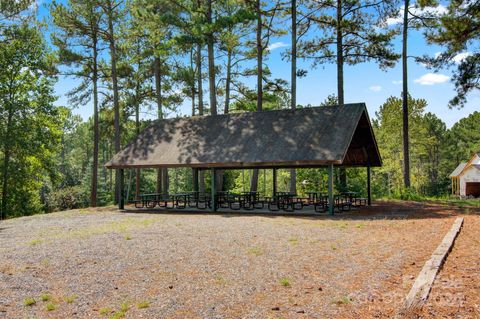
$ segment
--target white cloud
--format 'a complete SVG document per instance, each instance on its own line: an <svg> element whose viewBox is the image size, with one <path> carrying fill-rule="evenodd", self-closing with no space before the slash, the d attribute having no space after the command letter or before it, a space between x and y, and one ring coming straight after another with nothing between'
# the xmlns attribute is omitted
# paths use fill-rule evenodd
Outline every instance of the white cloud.
<svg viewBox="0 0 480 319"><path fill-rule="evenodd" d="M450 77L442 74L432 73L428 73L413 81L416 83L418 83L421 85L432 85L436 84L443 83L449 80Z"/></svg>
<svg viewBox="0 0 480 319"><path fill-rule="evenodd" d="M272 51L279 48L285 47L289 47L290 45L290 44L285 43L281 41L277 42L275 42L270 44L267 48L268 51Z"/></svg>
<svg viewBox="0 0 480 319"><path fill-rule="evenodd" d="M395 85L400 85L404 82L401 80L397 80L399 81L395 80L391 82Z"/></svg>
<svg viewBox="0 0 480 319"><path fill-rule="evenodd" d="M382 90L382 87L378 85L373 86L369 87L369 91L370 90L374 92L378 92Z"/></svg>
<svg viewBox="0 0 480 319"><path fill-rule="evenodd" d="M459 64L466 58L472 54L469 52L462 52L464 53L460 53L455 56L454 56L452 60L457 64Z"/></svg>
<svg viewBox="0 0 480 319"><path fill-rule="evenodd" d="M421 9L417 7L411 6L409 11L413 14L417 16L425 16L425 15L438 17L448 12L446 7L442 5L439 5L435 7L426 7L423 9ZM386 20L387 25L394 25L403 23L404 7L405 6L400 6L399 10L395 16L391 17ZM409 14L409 18L413 18L411 14Z"/></svg>
<svg viewBox="0 0 480 319"><path fill-rule="evenodd" d="M399 12L395 17L391 17L386 20L387 25L394 25L402 23L403 19L401 13ZM401 10L403 13L403 8Z"/></svg>

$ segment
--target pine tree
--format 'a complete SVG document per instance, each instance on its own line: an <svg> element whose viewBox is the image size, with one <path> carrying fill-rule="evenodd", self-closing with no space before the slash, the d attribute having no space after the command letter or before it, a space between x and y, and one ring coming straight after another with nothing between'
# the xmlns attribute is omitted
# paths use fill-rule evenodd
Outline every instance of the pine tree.
<svg viewBox="0 0 480 319"><path fill-rule="evenodd" d="M102 49L100 30L100 23L103 15L99 9L99 2L95 0L91 1L84 1L70 0L66 5L54 2L51 5L50 10L52 17L55 30L53 34L53 43L58 49L58 53L59 63L68 66L69 68L65 75L73 76L82 80L81 84L69 93L70 100L73 105L83 106L93 98L93 156L91 185L90 204L94 208L97 204L99 135L98 94L98 83L100 74L99 65L99 53Z"/></svg>
<svg viewBox="0 0 480 319"><path fill-rule="evenodd" d="M462 107L467 101L467 96L469 92L480 90L480 46L478 45L480 38L480 7L479 1L456 0L451 0L447 8L448 12L436 20L437 24L425 34L427 39L430 43L442 45L445 49L438 57L426 60L430 65L437 69L454 66L456 62L457 65L452 78L457 94L449 103L449 107Z"/></svg>
<svg viewBox="0 0 480 319"><path fill-rule="evenodd" d="M310 15L308 19L314 23L318 35L300 42L298 50L299 58L311 60L314 67L326 63L335 63L337 70L337 91L338 103L341 105L345 104L344 89L344 65L355 65L363 62L374 61L378 63L382 69L394 66L399 57L392 49L392 39L396 34L396 30L383 30L379 28L387 16L391 15L393 9L390 1L352 0L326 0L321 2L312 2L309 10L320 12L315 15ZM345 169L340 169L340 187L346 189L346 174Z"/></svg>

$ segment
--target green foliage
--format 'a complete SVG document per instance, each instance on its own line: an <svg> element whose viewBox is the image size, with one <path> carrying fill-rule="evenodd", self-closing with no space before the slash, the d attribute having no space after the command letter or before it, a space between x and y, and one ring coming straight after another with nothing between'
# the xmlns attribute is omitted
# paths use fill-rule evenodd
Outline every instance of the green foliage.
<svg viewBox="0 0 480 319"><path fill-rule="evenodd" d="M67 186L69 187L60 188L51 192L47 195L45 203L48 211L59 211L87 207L89 202L89 193L81 186Z"/></svg>
<svg viewBox="0 0 480 319"><path fill-rule="evenodd" d="M280 284L285 287L290 287L291 285L291 283L289 279L287 278L283 278L280 280Z"/></svg>
<svg viewBox="0 0 480 319"><path fill-rule="evenodd" d="M47 303L45 307L46 310L48 311L52 311L56 309L56 305L54 303L50 302L51 303Z"/></svg>
<svg viewBox="0 0 480 319"><path fill-rule="evenodd" d="M402 140L402 98L390 97L380 108L376 115L373 125L383 161L383 166L375 171L373 181L375 190L378 196L388 196L407 199L415 197L414 193L436 195L447 193L448 173L442 164L448 159L444 151L446 131L445 124L434 115L430 113L425 113L426 100L409 98L410 148L410 156L412 179L412 189L405 190L403 186L403 170L402 143L398 142Z"/></svg>
<svg viewBox="0 0 480 319"><path fill-rule="evenodd" d="M40 297L42 301L47 302L45 301L49 301L51 300L51 296L48 294L41 294Z"/></svg>
<svg viewBox="0 0 480 319"><path fill-rule="evenodd" d="M457 0L455 1L450 1L446 13L436 20L437 24L426 32L426 37L429 42L435 44L442 46L443 52L434 58L430 58L424 59L433 67L437 69L450 67L454 66L454 73L452 78L457 94L448 104L452 107L462 107L466 102L468 93L480 90L480 48L477 43L480 39L480 7L477 1L469 1ZM455 62L453 58L459 54L467 54L455 67Z"/></svg>
<svg viewBox="0 0 480 319"><path fill-rule="evenodd" d="M298 47L299 57L312 59L314 67L325 63L344 63L350 65L371 61L378 63L382 69L393 67L400 56L393 50L392 41L398 32L394 29L379 28L384 21L384 19L397 10L393 2L382 1L378 2L366 0L358 0L356 1L341 1L341 7L337 7L337 2L325 1L307 2L309 12L313 13L311 19L313 25L311 27L313 36L299 42ZM343 45L340 60L337 54L338 33L342 34L341 44ZM341 16L341 21L337 17L338 12ZM325 6L330 10L321 10Z"/></svg>
<svg viewBox="0 0 480 319"><path fill-rule="evenodd" d="M150 302L148 301L143 301L141 303L140 301L137 305L137 308L140 309L144 309L150 307Z"/></svg>
<svg viewBox="0 0 480 319"><path fill-rule="evenodd" d="M108 308L104 307L104 308L99 309L99 314L103 316L104 316L111 312L112 310Z"/></svg>
<svg viewBox="0 0 480 319"><path fill-rule="evenodd" d="M68 304L70 304L74 302L78 297L77 295L69 295L71 296L66 296L64 297L64 301Z"/></svg>
<svg viewBox="0 0 480 319"><path fill-rule="evenodd" d="M36 213L42 210L41 198L37 195L44 192L44 184L55 172L55 151L60 142L61 130L61 122L58 116L58 110L53 104L54 99L53 90L54 79L51 56L39 31L25 24L18 25L14 24L3 30L4 41L0 47L0 182L1 200L0 212L5 216L15 216Z"/></svg>
<svg viewBox="0 0 480 319"><path fill-rule="evenodd" d="M36 300L34 298L28 297L29 298L25 298L23 302L24 306L32 306L36 304Z"/></svg>

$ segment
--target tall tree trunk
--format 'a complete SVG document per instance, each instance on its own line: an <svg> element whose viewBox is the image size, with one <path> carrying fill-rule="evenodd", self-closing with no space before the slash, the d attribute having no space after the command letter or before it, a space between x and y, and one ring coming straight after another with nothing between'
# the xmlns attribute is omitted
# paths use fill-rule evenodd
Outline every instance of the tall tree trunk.
<svg viewBox="0 0 480 319"><path fill-rule="evenodd" d="M411 187L410 178L410 169L409 146L409 131L408 88L408 71L407 58L408 50L407 52L408 30L408 14L409 0L405 0L405 4L403 22L403 28L402 51L402 71L403 91L402 98L403 120L403 133L404 167L404 184L406 188Z"/></svg>
<svg viewBox="0 0 480 319"><path fill-rule="evenodd" d="M162 98L162 90L161 67L161 63L159 58L155 56L154 63L155 89L156 94L157 110L157 119L163 119ZM156 193L162 193L166 191L163 187L163 173L164 169L158 167L157 171L156 188Z"/></svg>
<svg viewBox="0 0 480 319"><path fill-rule="evenodd" d="M198 96L198 111L199 115L204 115L203 91L203 87L202 66L202 48L201 44L197 44L196 55L197 78Z"/></svg>
<svg viewBox="0 0 480 319"><path fill-rule="evenodd" d="M217 115L216 90L215 70L214 43L214 38L213 31L209 31L207 35L208 64L209 82L210 109L212 115ZM212 23L212 0L207 0L207 22L211 27Z"/></svg>
<svg viewBox="0 0 480 319"><path fill-rule="evenodd" d="M65 128L61 136L61 165L60 169L62 176L62 178L61 187L65 186L66 167L66 163L65 148L66 147L65 142Z"/></svg>
<svg viewBox="0 0 480 319"><path fill-rule="evenodd" d="M141 171L138 167L135 171L135 182L136 180L135 187L135 199L138 200L140 199L140 193ZM136 131L137 137L140 133L140 127L139 112L140 106L139 108L138 98L135 102L135 121ZM138 92L138 84L137 86L137 94Z"/></svg>
<svg viewBox="0 0 480 319"><path fill-rule="evenodd" d="M2 180L2 194L0 212L0 220L6 219L7 215L7 207L8 189L9 169L11 154L11 134L13 117L14 111L11 105L8 108L8 112L6 130L5 138L3 142L4 154L4 158Z"/></svg>
<svg viewBox="0 0 480 319"><path fill-rule="evenodd" d="M255 7L255 11L257 15L256 41L257 65L257 111L262 111L263 107L262 108L263 98L263 53L262 30L262 21L261 4L261 0L256 0Z"/></svg>
<svg viewBox="0 0 480 319"><path fill-rule="evenodd" d="M232 58L232 51L228 49L227 56L227 64L226 75L225 96L225 101L224 112L225 114L229 113L230 95L231 87L230 89L231 83L231 78Z"/></svg>
<svg viewBox="0 0 480 319"><path fill-rule="evenodd" d="M291 27L292 29L291 40L292 44L291 69L291 109L295 109L297 104L296 97L296 86L297 78L296 74L297 70L297 13L296 6L297 0L292 0L291 5L291 15L292 23Z"/></svg>
<svg viewBox="0 0 480 319"><path fill-rule="evenodd" d="M161 61L159 58L155 58L155 77L156 87L157 105L158 119L163 119L164 116L163 111L163 103L162 82ZM169 190L169 179L168 168L157 169L157 192L160 193L168 194Z"/></svg>
<svg viewBox="0 0 480 319"><path fill-rule="evenodd" d="M110 0L108 3L108 26L109 40L111 63L111 72L113 93L114 113L114 147L115 153L120 152L121 146L121 139L120 116L120 110L118 88L117 65L117 52L113 21L113 4ZM123 190L123 177L120 169L116 169L115 174L115 202L118 203L120 199L120 195Z"/></svg>
<svg viewBox="0 0 480 319"><path fill-rule="evenodd" d="M191 98L192 116L195 116L196 114L196 108L195 104L196 94L196 89L194 75L195 75L194 68L194 63L193 52L194 50L192 46L190 49L190 72L194 73L193 74L193 78L191 84Z"/></svg>
<svg viewBox="0 0 480 319"><path fill-rule="evenodd" d="M342 0L337 0L337 39L336 43L337 55L337 85L338 105L345 105L344 96L344 64L343 41L343 23L342 19L343 13L343 5ZM341 189L346 190L347 184L347 177L345 168L339 168L339 183Z"/></svg>
<svg viewBox="0 0 480 319"><path fill-rule="evenodd" d="M161 182L162 180L162 187L164 194L169 194L169 184L170 186L169 177L169 173L168 168L163 168L162 171Z"/></svg>
<svg viewBox="0 0 480 319"><path fill-rule="evenodd" d="M93 88L93 108L94 106L93 123L94 138L93 145L93 156L92 175L91 186L90 207L97 207L97 200L98 178L98 165L99 143L99 125L98 102L98 67L97 60L98 62L97 38L95 34L92 40L93 51L93 72L92 76Z"/></svg>
<svg viewBox="0 0 480 319"><path fill-rule="evenodd" d="M291 5L291 20L292 18L291 25L292 30L291 39L292 44L291 69L291 108L295 109L297 104L296 99L296 84L297 76L296 78L297 66L297 8L296 10L297 0L292 0ZM293 167L290 171L290 193L296 193L296 171Z"/></svg>
<svg viewBox="0 0 480 319"><path fill-rule="evenodd" d="M256 41L257 65L257 111L262 111L263 107L263 52L262 29L262 19L261 4L261 0L256 0L255 5L255 11L257 15ZM258 169L253 169L252 176L250 183L250 191L257 191L258 187L258 179L259 173Z"/></svg>
<svg viewBox="0 0 480 319"><path fill-rule="evenodd" d="M337 26L336 42L337 64L337 86L338 104L343 106L344 102L344 74L343 70L344 66L343 45L342 12L342 0L337 0L337 22L336 20Z"/></svg>
<svg viewBox="0 0 480 319"><path fill-rule="evenodd" d="M252 173L250 183L250 191L253 192L257 191L258 189L258 184L259 170L260 169L256 168L252 170Z"/></svg>
<svg viewBox="0 0 480 319"><path fill-rule="evenodd" d="M198 42L196 50L196 63L197 71L198 103L198 112L200 116L204 116L203 90L203 86L202 65L202 45ZM203 170L199 170L198 174L199 180L199 193L205 193L205 175Z"/></svg>

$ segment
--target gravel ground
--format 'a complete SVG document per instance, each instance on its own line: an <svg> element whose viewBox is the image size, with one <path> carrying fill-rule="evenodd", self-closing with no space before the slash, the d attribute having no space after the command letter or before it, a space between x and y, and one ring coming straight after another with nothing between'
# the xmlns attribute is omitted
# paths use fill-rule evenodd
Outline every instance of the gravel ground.
<svg viewBox="0 0 480 319"><path fill-rule="evenodd" d="M448 212L440 214L438 209L434 212L425 207L382 203L367 214L352 214L334 218L238 215L121 213L112 208L79 210L0 221L0 318L133 318L352 318L389 317L396 311L419 271L450 227L453 219ZM413 212L406 218L382 218L386 206L390 211Z"/></svg>

